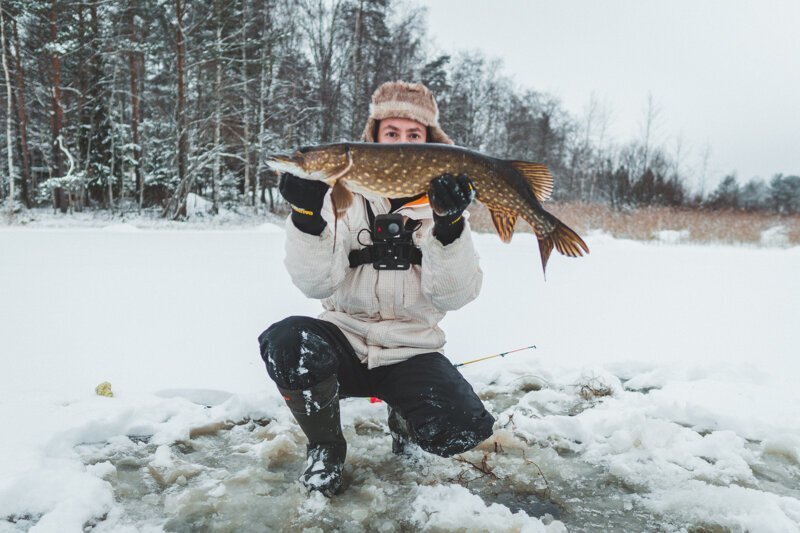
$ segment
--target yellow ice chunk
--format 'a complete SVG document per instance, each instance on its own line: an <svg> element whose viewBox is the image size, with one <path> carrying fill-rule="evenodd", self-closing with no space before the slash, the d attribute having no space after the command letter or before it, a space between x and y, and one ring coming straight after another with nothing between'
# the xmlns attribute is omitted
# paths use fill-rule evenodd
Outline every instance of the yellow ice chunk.
<svg viewBox="0 0 800 533"><path fill-rule="evenodd" d="M96 394L100 396L110 397L114 396L112 389L112 384L106 381L99 384L95 389Z"/></svg>

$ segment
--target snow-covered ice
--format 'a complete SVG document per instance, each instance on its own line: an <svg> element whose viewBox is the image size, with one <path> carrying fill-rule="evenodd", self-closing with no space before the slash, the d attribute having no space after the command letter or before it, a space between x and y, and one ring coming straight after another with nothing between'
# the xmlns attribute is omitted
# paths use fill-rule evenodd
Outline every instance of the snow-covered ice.
<svg viewBox="0 0 800 533"><path fill-rule="evenodd" d="M262 366L255 338L269 324L290 314L318 314L319 303L301 297L282 267L284 233L271 224L249 229L179 230L108 224L95 228L0 228L0 423L3 427L0 460L0 531L162 531L214 530L483 531L711 530L800 531L800 390L795 383L800 373L800 248L693 246L663 236L658 243L624 242L597 233L586 237L593 253L579 260L552 256L544 282L534 237L522 234L505 246L493 235L475 235L485 277L479 300L446 317L447 354L454 363L535 343L538 349L463 367L463 372L497 418L497 443L447 460L413 449L407 457L392 456L384 405L357 398L343 401L342 418L349 447L343 494L331 500L305 492L296 481L305 460L305 441ZM93 389L104 380L112 383L114 398L97 396Z"/></svg>

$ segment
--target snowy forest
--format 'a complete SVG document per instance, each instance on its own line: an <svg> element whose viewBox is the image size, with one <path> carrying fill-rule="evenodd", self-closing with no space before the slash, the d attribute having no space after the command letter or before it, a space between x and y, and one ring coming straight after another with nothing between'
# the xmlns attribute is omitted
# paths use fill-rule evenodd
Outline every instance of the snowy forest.
<svg viewBox="0 0 800 533"><path fill-rule="evenodd" d="M382 82L397 79L423 82L437 94L443 128L460 145L500 157L547 163L555 176L557 200L603 203L615 207L654 205L763 210L783 214L800 212L800 177L779 175L740 184L736 176L706 176L706 168L692 170L680 145L668 149L655 141L652 131L659 109L649 100L637 140L620 142L607 136L608 113L592 101L582 117L573 116L556 97L516 84L499 61L476 52L433 51L424 9L398 0L217 0L202 2L175 0L0 0L2 36L2 153L0 200L27 207L51 205L59 210L107 209L124 211L150 209L167 218L182 218L190 191L209 199L213 213L223 207L257 211L276 208L276 177L264 164L266 154L306 145L360 139L372 91ZM719 186L706 191L687 186L690 171Z"/></svg>

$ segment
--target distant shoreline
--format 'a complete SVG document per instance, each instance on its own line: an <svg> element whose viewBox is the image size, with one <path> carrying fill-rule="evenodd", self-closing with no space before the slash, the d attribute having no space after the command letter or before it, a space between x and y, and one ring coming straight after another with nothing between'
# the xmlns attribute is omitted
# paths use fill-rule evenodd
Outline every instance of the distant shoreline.
<svg viewBox="0 0 800 533"><path fill-rule="evenodd" d="M742 244L773 248L800 246L800 215L781 215L759 212L659 207L644 207L616 210L601 204L548 202L547 206L550 211L575 230L582 234L598 230L615 238L669 243L724 244ZM106 210L87 210L65 214L57 213L51 208L35 208L14 214L0 213L0 228L27 228L46 229L69 228L105 228L121 226L144 230L256 230L270 224L282 227L287 213L281 204L276 212L256 212L246 208L223 212L216 216L199 212L180 222L161 218L161 209L153 209L110 212ZM486 207L476 202L470 209L470 226L477 233L495 233ZM531 233L531 228L523 221L518 221L515 231L519 233Z"/></svg>

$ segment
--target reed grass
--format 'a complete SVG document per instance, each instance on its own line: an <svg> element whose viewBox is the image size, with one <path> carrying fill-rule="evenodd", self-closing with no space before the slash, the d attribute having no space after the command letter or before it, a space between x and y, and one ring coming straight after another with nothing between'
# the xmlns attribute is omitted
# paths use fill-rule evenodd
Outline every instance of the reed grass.
<svg viewBox="0 0 800 533"><path fill-rule="evenodd" d="M800 245L800 215L780 215L768 213L731 210L711 210L684 208L648 207L615 210L606 205L581 203L548 203L546 209L580 234L598 230L617 238L647 241L665 239L664 232L675 232L674 238L683 242L741 244L784 247ZM476 203L470 209L470 224L473 230L480 232L495 232L488 211L482 204ZM530 225L519 220L514 228L516 232L532 232Z"/></svg>

